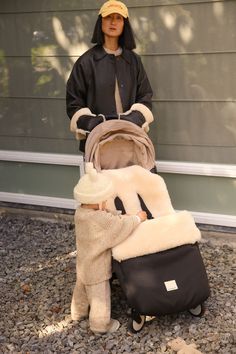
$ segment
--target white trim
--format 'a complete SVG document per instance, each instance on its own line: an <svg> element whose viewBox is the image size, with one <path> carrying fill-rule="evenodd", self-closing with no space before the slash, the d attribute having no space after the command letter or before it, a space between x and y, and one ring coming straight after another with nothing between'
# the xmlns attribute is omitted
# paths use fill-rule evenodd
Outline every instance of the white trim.
<svg viewBox="0 0 236 354"><path fill-rule="evenodd" d="M62 208L65 209L75 209L76 205L76 201L72 199L44 196L25 194L16 193L0 192L0 200L4 202L17 203L22 204L37 205ZM192 216L193 216L196 223L225 226L232 227L236 227L236 217L233 215L228 215L208 213L199 212L191 211Z"/></svg>
<svg viewBox="0 0 236 354"><path fill-rule="evenodd" d="M38 205L42 206L55 207L67 209L75 209L76 203L77 202L73 199L62 198L45 196L26 194L16 193L0 192L0 200L4 202L17 203L21 204Z"/></svg>
<svg viewBox="0 0 236 354"><path fill-rule="evenodd" d="M227 215L210 213L196 212L192 211L191 213L194 218L195 222L198 223L204 224L215 225L225 226L232 227L236 227L236 216L234 215Z"/></svg>
<svg viewBox="0 0 236 354"><path fill-rule="evenodd" d="M236 178L236 165L230 164L223 164L201 163L183 162L175 161L157 161L156 164L158 173L169 173L176 174L195 175L210 176L221 177L225 177Z"/></svg>
<svg viewBox="0 0 236 354"><path fill-rule="evenodd" d="M0 160L5 161L31 163L52 164L70 166L81 166L83 163L83 155L79 155L66 154L42 153L28 152L22 151L0 150Z"/></svg>
<svg viewBox="0 0 236 354"><path fill-rule="evenodd" d="M168 173L175 174L196 175L222 177L236 178L236 165L230 164L220 164L202 163L198 163L175 161L159 161L156 162L158 173ZM28 152L22 151L0 150L0 160L7 161L29 163L54 164L58 165L73 166L79 166L82 170L83 166L83 155L62 154L42 153Z"/></svg>

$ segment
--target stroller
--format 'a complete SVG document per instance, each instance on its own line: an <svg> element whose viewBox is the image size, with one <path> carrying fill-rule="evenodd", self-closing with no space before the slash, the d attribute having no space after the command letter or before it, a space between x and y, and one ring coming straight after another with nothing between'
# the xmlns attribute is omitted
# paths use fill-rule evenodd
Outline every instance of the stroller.
<svg viewBox="0 0 236 354"><path fill-rule="evenodd" d="M132 123L124 121L107 121L97 126L89 135L86 143L85 156L85 162L93 162L95 168L110 176L113 181L117 196L114 200L109 201L109 209L120 209L128 214L136 214L141 207L148 212L148 219L137 227L131 236L112 250L113 262L113 271L116 275L131 310L127 329L134 333L139 332L145 324L146 316L166 315L188 310L194 316L202 316L204 312L204 302L210 294L208 279L198 245L201 235L190 213L186 211L175 213L164 180L156 173L155 164L155 154L152 142L144 131Z"/></svg>

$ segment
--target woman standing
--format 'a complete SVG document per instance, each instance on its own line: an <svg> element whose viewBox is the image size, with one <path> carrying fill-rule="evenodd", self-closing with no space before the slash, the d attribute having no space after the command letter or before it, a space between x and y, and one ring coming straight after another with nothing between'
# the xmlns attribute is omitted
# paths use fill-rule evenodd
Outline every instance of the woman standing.
<svg viewBox="0 0 236 354"><path fill-rule="evenodd" d="M137 54L132 51L136 46L131 26L129 20L128 10L125 4L120 1L113 0L109 0L104 3L99 12L92 39L92 43L96 43L96 45L84 53L75 63L67 83L67 113L71 121L71 131L75 132L77 137L80 141L80 150L84 152L86 136L93 128L105 120L114 119L122 119L130 121L138 125L147 131L149 130L148 126L153 120L151 99L152 97L152 90L148 79L140 58Z"/></svg>

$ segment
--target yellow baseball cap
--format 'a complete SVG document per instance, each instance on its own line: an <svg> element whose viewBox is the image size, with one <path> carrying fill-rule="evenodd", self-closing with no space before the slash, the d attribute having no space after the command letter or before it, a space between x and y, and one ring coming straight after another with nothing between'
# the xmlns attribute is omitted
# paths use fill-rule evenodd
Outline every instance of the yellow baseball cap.
<svg viewBox="0 0 236 354"><path fill-rule="evenodd" d="M105 17L113 13L117 13L121 15L125 18L128 18L129 14L128 13L128 9L125 4L120 1L113 0L109 0L105 2L100 9L99 14L100 15L103 17Z"/></svg>

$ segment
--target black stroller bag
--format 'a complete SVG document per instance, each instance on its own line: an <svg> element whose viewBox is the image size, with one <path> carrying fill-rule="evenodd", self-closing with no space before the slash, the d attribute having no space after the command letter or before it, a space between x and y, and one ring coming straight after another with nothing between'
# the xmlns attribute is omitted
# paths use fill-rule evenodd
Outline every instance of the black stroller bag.
<svg viewBox="0 0 236 354"><path fill-rule="evenodd" d="M210 290L204 264L199 250L198 243L193 244L187 244L163 251L138 257L128 259L120 262L113 259L113 267L127 300L128 305L139 313L151 316L169 314L191 309L202 303L208 298Z"/></svg>

